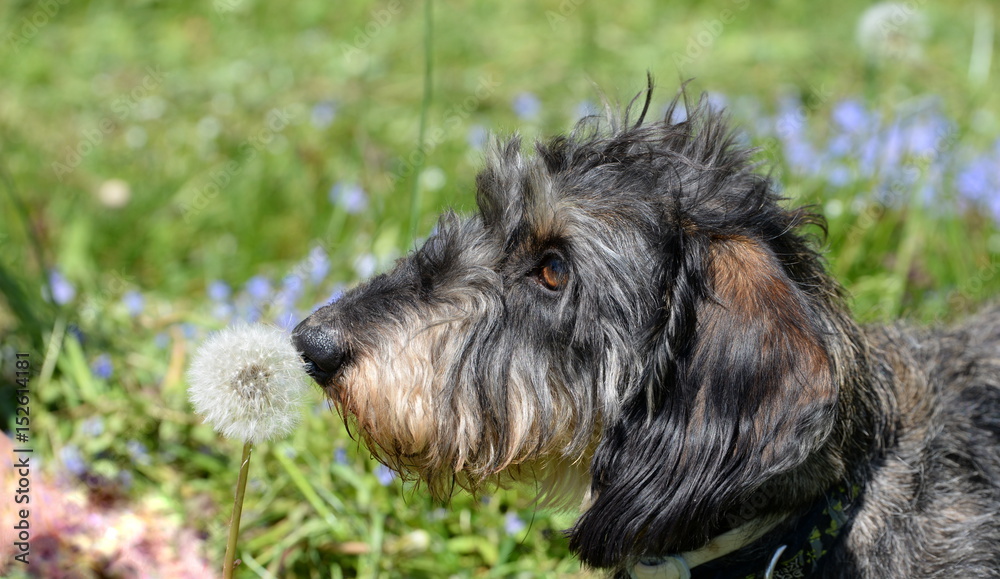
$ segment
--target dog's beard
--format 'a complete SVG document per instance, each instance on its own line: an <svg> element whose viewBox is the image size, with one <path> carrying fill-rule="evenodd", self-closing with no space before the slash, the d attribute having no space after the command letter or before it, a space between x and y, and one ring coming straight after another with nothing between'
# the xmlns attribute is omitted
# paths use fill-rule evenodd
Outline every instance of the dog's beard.
<svg viewBox="0 0 1000 579"><path fill-rule="evenodd" d="M559 355L521 339L511 339L518 333L484 329L505 319L470 315L470 308L440 307L435 317L413 315L396 321L391 329L380 326L377 338L355 348L351 362L330 390L346 418L379 460L408 478L422 481L437 498L447 498L457 486L473 491L514 482L538 483L548 501L561 504L581 501L589 478L586 472L599 435L599 410L593 394L594 384L579 384L586 377L597 375L622 375L620 370L589 373L577 357Z"/></svg>

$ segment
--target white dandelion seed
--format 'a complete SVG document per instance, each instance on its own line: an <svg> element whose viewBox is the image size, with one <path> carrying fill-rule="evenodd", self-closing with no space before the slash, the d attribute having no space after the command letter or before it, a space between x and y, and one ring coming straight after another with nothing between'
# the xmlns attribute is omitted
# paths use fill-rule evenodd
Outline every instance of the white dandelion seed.
<svg viewBox="0 0 1000 579"><path fill-rule="evenodd" d="M862 50L871 61L879 63L890 61L916 61L921 57L923 43L929 37L930 29L926 16L919 8L919 3L903 2L881 2L872 5L863 12L858 22L856 33L858 42Z"/></svg>
<svg viewBox="0 0 1000 579"><path fill-rule="evenodd" d="M241 324L226 329L211 336L196 352L188 373L189 398L197 413L225 437L255 444L289 434L299 422L302 405L307 388L301 361L288 335L278 329L260 324Z"/></svg>

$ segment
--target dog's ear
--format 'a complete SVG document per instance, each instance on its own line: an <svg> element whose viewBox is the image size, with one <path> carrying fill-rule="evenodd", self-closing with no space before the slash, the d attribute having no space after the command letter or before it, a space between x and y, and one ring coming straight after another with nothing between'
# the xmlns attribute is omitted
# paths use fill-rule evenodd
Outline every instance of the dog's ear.
<svg viewBox="0 0 1000 579"><path fill-rule="evenodd" d="M640 555L670 553L699 548L726 526L723 517L769 478L798 466L828 437L837 396L816 297L810 294L809 279L793 280L810 267L819 267L818 260L797 236L791 234L764 241L738 235L691 235L678 232L668 243L662 282L667 302L651 335L644 385L628 395L619 419L606 428L592 465L594 501L571 532L571 546L586 563L600 568L630 564Z"/></svg>

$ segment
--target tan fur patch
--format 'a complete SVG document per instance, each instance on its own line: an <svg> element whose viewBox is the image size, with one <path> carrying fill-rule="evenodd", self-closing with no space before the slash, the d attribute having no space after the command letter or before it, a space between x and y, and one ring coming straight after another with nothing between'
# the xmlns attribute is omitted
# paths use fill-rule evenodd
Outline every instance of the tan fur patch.
<svg viewBox="0 0 1000 579"><path fill-rule="evenodd" d="M765 342L761 344L762 356L766 357L776 348L792 348L808 362L804 367L808 372L808 380L817 390L812 393L820 397L834 395L835 388L829 374L829 362L824 348L808 330L809 324L806 311L774 256L748 238L735 236L720 239L711 245L711 277L716 297L728 315L736 317L739 323L767 321L771 326L771 331L767 333Z"/></svg>
<svg viewBox="0 0 1000 579"><path fill-rule="evenodd" d="M759 244L747 238L734 236L718 239L711 245L711 262L709 274L716 303L706 306L700 317L699 335L722 333L728 340L752 340L759 353L757 362L760 381L768 378L769 382L758 383L756 395L772 397L771 401L759 407L768 416L761 416L750 425L754 430L753 440L795 440L800 427L795 410L817 405L831 404L836 400L837 389L830 372L830 362L824 346L812 328L804 305L775 257ZM779 445L771 444L760 450L766 459ZM707 402L704 391L698 393L697 405L704 409ZM695 419L690 426L698 428L700 423ZM706 347L713 347L713 341L705 341Z"/></svg>

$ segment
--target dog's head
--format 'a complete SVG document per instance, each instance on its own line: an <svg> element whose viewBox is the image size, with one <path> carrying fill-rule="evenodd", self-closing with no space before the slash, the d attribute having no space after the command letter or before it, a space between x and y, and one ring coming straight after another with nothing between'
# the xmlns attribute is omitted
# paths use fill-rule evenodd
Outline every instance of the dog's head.
<svg viewBox="0 0 1000 579"><path fill-rule="evenodd" d="M643 123L649 97L641 114L583 122L571 135L537 145L533 156L525 154L517 137L493 148L477 181L478 213L465 219L447 213L424 245L394 267L317 311L295 328L294 339L310 372L356 426L378 458L395 469L423 479L435 494L448 495L456 483L471 488L508 477L547 481L552 493L568 492L574 481L590 487L585 511L570 533L573 547L588 565L619 568L637 557L699 547L727 524L725 517L762 486L804 466L830 436L838 395L838 292L798 229L818 220L804 211L782 209L766 178L755 172L748 151L737 146L722 117L702 103L684 121ZM786 509L805 499L786 485L789 494L766 499Z"/></svg>

